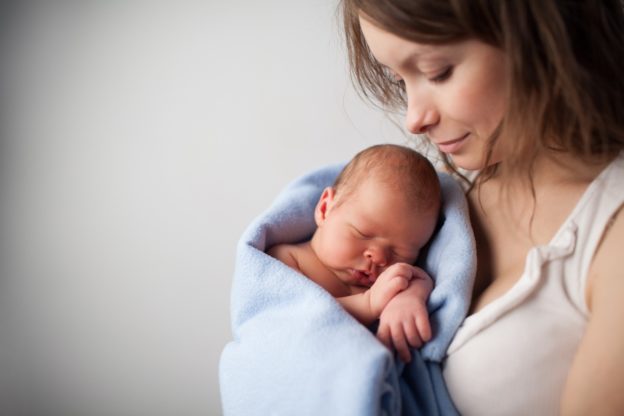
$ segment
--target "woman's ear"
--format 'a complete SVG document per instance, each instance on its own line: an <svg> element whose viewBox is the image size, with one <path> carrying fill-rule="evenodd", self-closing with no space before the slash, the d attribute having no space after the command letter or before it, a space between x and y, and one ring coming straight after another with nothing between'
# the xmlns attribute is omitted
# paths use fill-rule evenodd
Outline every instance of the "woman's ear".
<svg viewBox="0 0 624 416"><path fill-rule="evenodd" d="M335 191L334 187L328 187L324 189L324 190L316 206L314 216L317 227L322 225L326 218L334 203Z"/></svg>

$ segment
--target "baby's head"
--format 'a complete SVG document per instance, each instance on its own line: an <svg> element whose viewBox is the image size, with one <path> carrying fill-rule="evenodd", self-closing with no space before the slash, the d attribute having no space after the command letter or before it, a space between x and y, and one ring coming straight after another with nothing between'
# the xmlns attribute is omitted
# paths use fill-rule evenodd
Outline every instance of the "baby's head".
<svg viewBox="0 0 624 416"><path fill-rule="evenodd" d="M422 247L427 243L434 231L440 208L440 187L438 177L431 163L417 152L406 147L387 144L370 147L357 154L342 171L333 186L325 189L315 210L315 217L318 228L312 240L312 246L321 262L346 283L369 286L386 267L398 262L414 263Z"/></svg>
<svg viewBox="0 0 624 416"><path fill-rule="evenodd" d="M338 204L351 195L366 181L372 179L385 188L403 197L410 206L417 212L438 212L440 207L440 186L437 174L429 160L416 151L408 147L390 144L382 144L369 147L358 153L345 167L336 179L333 186Z"/></svg>

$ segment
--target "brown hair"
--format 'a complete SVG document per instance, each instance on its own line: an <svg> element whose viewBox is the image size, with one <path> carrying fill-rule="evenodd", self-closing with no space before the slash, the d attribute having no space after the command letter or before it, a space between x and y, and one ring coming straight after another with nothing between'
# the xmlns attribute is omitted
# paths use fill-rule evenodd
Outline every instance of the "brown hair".
<svg viewBox="0 0 624 416"><path fill-rule="evenodd" d="M361 32L359 17L363 14L377 26L400 37L420 43L441 44L470 39L476 39L504 50L509 61L508 109L500 125L489 141L487 159L488 163L495 142L502 136L509 157L500 169L501 174L528 172L541 149L556 149L565 151L587 162L602 161L614 156L624 148L624 77L622 73L624 58L624 16L622 0L525 0L519 1L486 0L341 0L349 59L353 78L364 96L389 109L405 107L405 93L402 86L394 81L372 55ZM446 165L455 170L451 161L444 157ZM496 167L485 170L491 174Z"/></svg>
<svg viewBox="0 0 624 416"><path fill-rule="evenodd" d="M416 209L428 212L439 209L441 194L439 181L436 171L428 159L416 151L408 147L390 144L382 144L369 147L359 152L345 167L334 182L338 203L356 189L359 182L370 177L379 178L385 185L395 192L403 194L410 204Z"/></svg>

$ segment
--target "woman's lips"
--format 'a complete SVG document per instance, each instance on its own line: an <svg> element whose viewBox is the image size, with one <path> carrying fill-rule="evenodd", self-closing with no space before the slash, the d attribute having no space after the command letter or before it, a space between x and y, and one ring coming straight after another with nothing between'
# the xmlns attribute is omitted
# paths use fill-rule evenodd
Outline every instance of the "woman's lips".
<svg viewBox="0 0 624 416"><path fill-rule="evenodd" d="M467 133L460 138L438 143L436 144L441 152L446 153L455 153L464 145L466 139L470 133Z"/></svg>

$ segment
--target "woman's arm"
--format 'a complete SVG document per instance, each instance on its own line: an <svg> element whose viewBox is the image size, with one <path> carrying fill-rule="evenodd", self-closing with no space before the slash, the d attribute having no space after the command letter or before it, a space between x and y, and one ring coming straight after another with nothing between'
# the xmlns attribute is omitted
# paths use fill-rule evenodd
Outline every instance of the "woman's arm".
<svg viewBox="0 0 624 416"><path fill-rule="evenodd" d="M607 231L595 255L590 271L588 286L588 302L591 314L585 334L582 340L571 368L562 398L561 411L562 415L624 415L624 396L622 389L624 381L624 269L620 261L624 252L624 214L620 214Z"/></svg>

